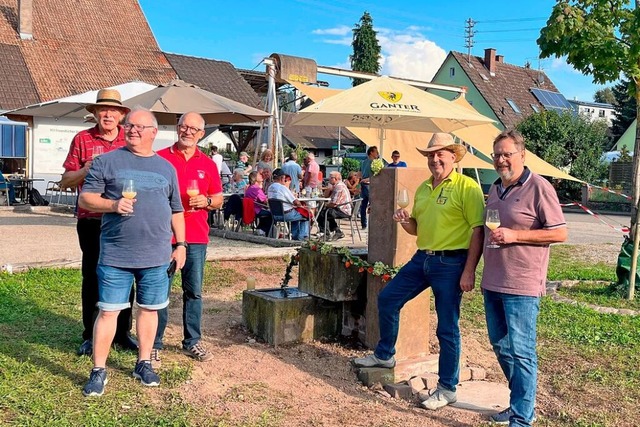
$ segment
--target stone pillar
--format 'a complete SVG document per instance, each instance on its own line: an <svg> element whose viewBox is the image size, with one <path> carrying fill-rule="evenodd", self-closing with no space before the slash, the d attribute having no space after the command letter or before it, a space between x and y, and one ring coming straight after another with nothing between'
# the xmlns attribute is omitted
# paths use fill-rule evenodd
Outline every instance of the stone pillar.
<svg viewBox="0 0 640 427"><path fill-rule="evenodd" d="M393 211L398 208L396 201L398 191L403 188L407 189L410 195L411 203L406 210L411 211L416 188L430 176L428 168L386 168L373 178L370 188L371 212L369 223L368 259L372 263L378 261L394 266L407 263L416 250L416 237L405 232L401 225L392 220ZM430 291L427 290L405 305L401 312L399 334L396 346L396 357L397 363L395 374L397 381L413 374L413 372L420 373L433 369L434 356L429 356L430 300ZM385 285L381 279L368 275L367 283L366 330L366 345L374 349L379 339L377 296Z"/></svg>

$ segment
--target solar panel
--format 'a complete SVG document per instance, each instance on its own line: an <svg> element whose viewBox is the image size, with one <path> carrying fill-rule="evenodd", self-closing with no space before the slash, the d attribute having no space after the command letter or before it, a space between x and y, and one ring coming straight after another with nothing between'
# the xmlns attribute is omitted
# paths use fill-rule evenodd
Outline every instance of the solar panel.
<svg viewBox="0 0 640 427"><path fill-rule="evenodd" d="M554 110L559 112L572 109L571 105L561 93L535 88L531 88L530 90L539 102L548 110Z"/></svg>

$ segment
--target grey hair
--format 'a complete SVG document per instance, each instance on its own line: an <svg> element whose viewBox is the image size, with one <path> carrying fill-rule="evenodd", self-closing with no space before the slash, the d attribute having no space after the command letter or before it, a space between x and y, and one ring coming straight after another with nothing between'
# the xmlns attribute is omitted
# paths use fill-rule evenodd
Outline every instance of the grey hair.
<svg viewBox="0 0 640 427"><path fill-rule="evenodd" d="M505 130L496 137L493 142L493 146L505 139L512 139L514 142L514 144L518 151L524 151L526 147L525 146L525 142L524 138L521 133L514 129L509 130Z"/></svg>
<svg viewBox="0 0 640 427"><path fill-rule="evenodd" d="M204 129L205 127L205 121L201 114L193 111L191 111L186 113L181 116L178 122L178 125L182 125L186 116L192 115L196 116L200 122L198 126L199 128Z"/></svg>
<svg viewBox="0 0 640 427"><path fill-rule="evenodd" d="M156 117L153 112L146 108L136 104L126 116L124 122L127 123L129 118L133 113L140 112L144 112L149 114L152 119L152 124L156 130L158 127L158 122Z"/></svg>

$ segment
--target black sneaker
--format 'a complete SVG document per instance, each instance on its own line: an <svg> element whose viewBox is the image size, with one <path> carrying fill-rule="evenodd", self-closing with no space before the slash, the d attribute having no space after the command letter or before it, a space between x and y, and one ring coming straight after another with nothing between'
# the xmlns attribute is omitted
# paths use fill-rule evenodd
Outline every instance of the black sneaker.
<svg viewBox="0 0 640 427"><path fill-rule="evenodd" d="M129 351L138 352L138 341L129 334L127 334L123 336L116 336L112 344L114 347L117 346L124 350Z"/></svg>
<svg viewBox="0 0 640 427"><path fill-rule="evenodd" d="M141 383L146 386L153 387L160 385L160 378L154 371L150 361L146 361L140 361L136 363L135 368L133 372L133 377L141 380Z"/></svg>
<svg viewBox="0 0 640 427"><path fill-rule="evenodd" d="M85 340L81 345L77 351L77 355L81 356L84 355L91 356L93 348L92 344L92 340Z"/></svg>
<svg viewBox="0 0 640 427"><path fill-rule="evenodd" d="M94 396L98 397L103 395L105 386L108 382L107 373L105 368L95 368L91 371L88 382L85 385L82 391L83 395L86 397Z"/></svg>
<svg viewBox="0 0 640 427"><path fill-rule="evenodd" d="M337 240L341 239L345 237L345 235L341 230L337 229L333 235L332 238L332 240Z"/></svg>

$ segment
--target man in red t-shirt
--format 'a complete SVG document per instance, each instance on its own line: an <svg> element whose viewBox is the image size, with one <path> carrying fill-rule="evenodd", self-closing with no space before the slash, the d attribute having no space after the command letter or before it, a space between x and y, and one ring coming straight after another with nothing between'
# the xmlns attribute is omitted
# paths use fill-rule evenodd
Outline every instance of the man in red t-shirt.
<svg viewBox="0 0 640 427"><path fill-rule="evenodd" d="M182 116L178 125L178 141L172 146L159 151L157 154L169 161L176 168L182 202L185 209L186 240L188 244L186 262L181 271L183 295L183 325L184 337L182 344L184 353L200 361L210 361L213 357L201 343L202 298L201 294L209 232L208 217L209 211L220 208L223 202L222 185L216 163L198 148L197 143L204 135L205 121L199 113L189 112ZM163 347L163 337L168 318L168 308L158 311L158 326L151 356L151 361L155 368L160 365L160 351Z"/></svg>
<svg viewBox="0 0 640 427"><path fill-rule="evenodd" d="M72 188L77 187L80 192L93 158L101 154L125 146L124 131L119 123L130 110L121 103L120 93L114 89L103 89L98 92L96 103L88 105L86 109L93 114L97 123L94 127L80 132L74 136L66 159L63 164L65 171L62 176L60 188ZM100 235L102 214L88 211L77 207L77 232L82 253L82 297L83 342L77 352L80 355L90 355L93 350L93 327L98 311L96 305L98 301L98 281L96 272L100 251ZM130 335L132 323L132 312L130 308L120 312L114 342L127 350L137 350L137 343ZM134 292L130 297L130 302L133 303Z"/></svg>

